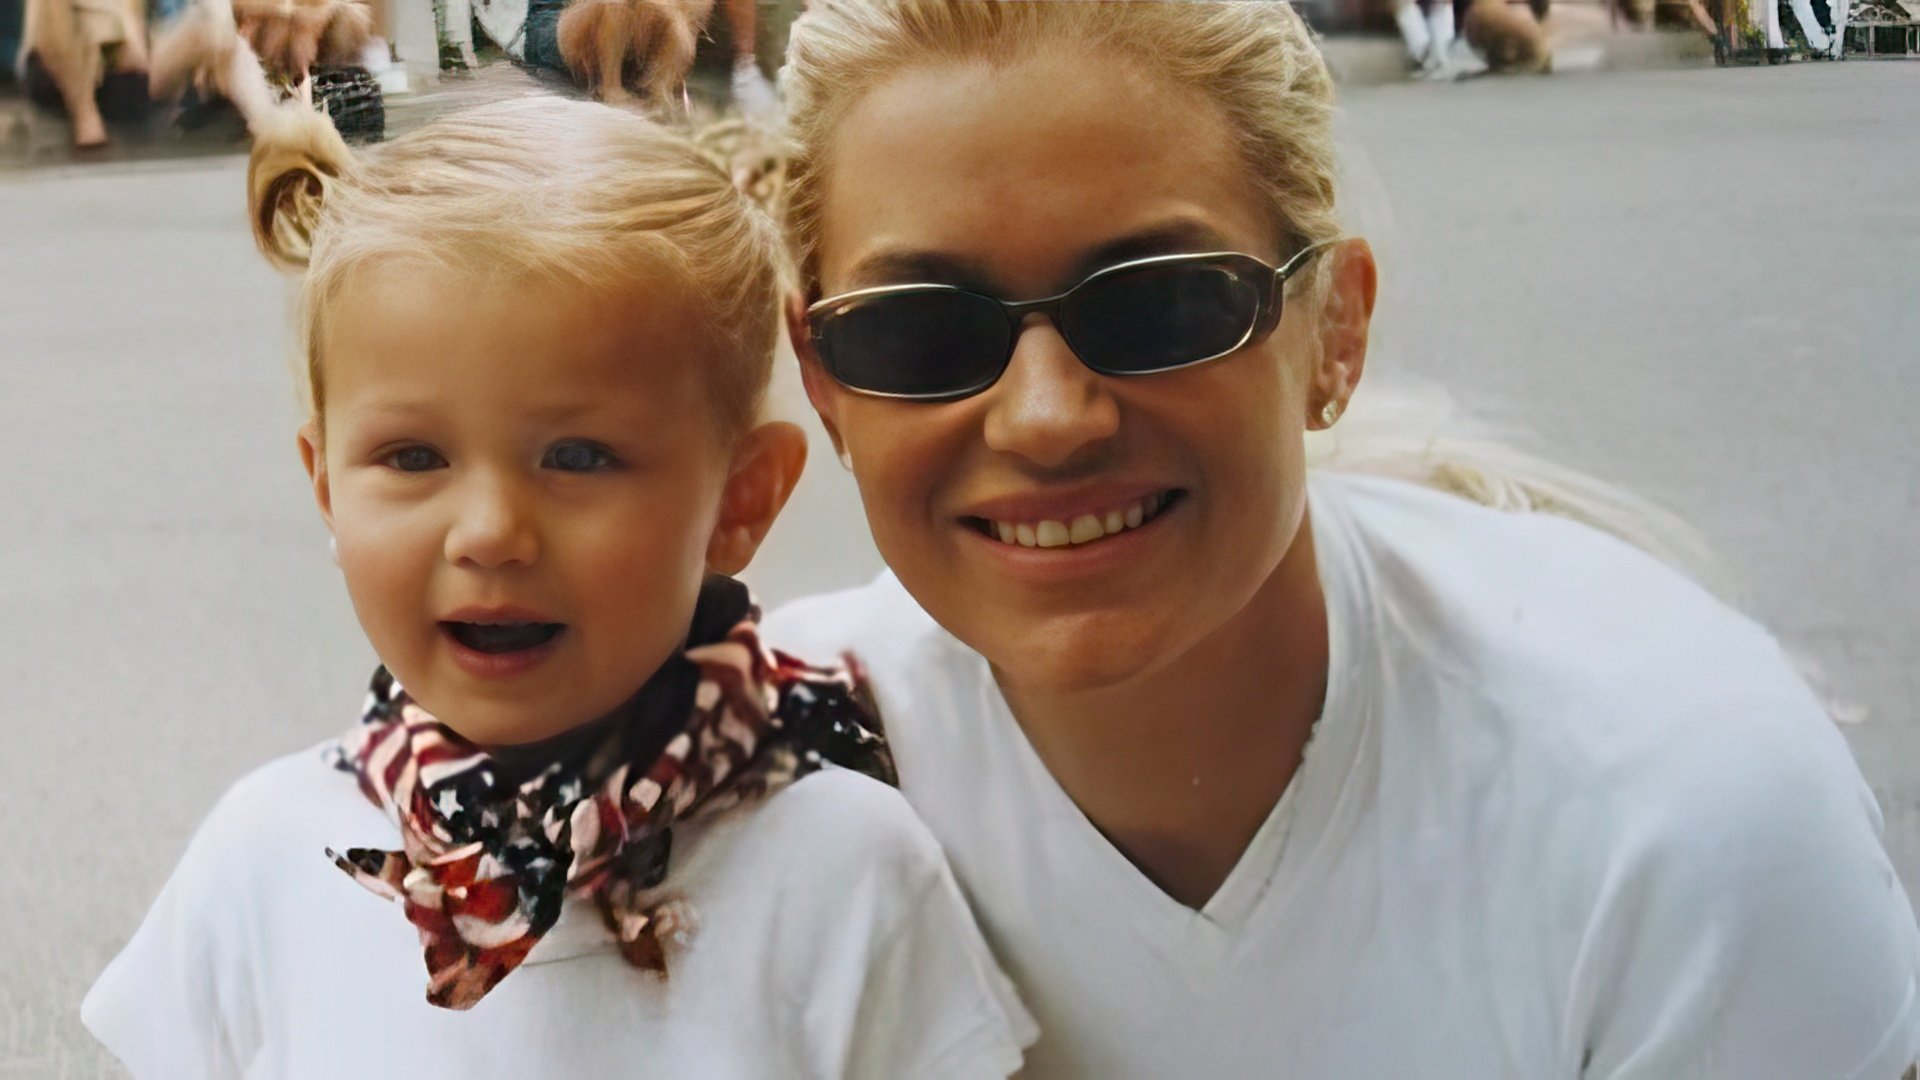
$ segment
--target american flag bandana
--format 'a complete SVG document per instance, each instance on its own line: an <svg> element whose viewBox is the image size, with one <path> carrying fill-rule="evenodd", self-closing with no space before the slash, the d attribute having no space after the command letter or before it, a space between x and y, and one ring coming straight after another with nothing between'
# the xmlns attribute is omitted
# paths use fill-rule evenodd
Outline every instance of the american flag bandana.
<svg viewBox="0 0 1920 1080"><path fill-rule="evenodd" d="M558 919L564 897L593 900L627 961L664 978L667 946L692 933L694 912L657 892L667 875L672 827L768 794L831 762L895 783L891 760L851 666L816 668L761 644L756 609L742 584L717 576L703 587L688 647L664 664L587 752L556 761L518 786L502 782L494 760L423 710L383 666L375 673L363 720L334 750L336 766L357 776L362 792L399 826L402 850L359 848L327 853L339 867L379 896L401 901L424 946L430 1004L456 1010L469 1009L517 967Z"/></svg>

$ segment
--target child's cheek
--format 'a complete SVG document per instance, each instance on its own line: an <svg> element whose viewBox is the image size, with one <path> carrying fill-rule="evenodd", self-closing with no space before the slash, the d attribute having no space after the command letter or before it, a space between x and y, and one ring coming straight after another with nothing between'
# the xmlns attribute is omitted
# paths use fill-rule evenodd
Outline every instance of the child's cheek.
<svg viewBox="0 0 1920 1080"><path fill-rule="evenodd" d="M434 581L440 576L442 546L419 516L386 504L374 493L349 485L336 493L334 521L337 558L356 616L379 658L397 673L412 672L416 679L424 672L438 624L430 603Z"/></svg>

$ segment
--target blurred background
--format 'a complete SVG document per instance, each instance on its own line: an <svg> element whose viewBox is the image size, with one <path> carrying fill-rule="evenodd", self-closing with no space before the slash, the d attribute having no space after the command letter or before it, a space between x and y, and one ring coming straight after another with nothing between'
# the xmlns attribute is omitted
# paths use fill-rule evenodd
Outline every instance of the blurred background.
<svg viewBox="0 0 1920 1080"><path fill-rule="evenodd" d="M1627 486L1683 512L1710 537L1748 609L1815 666L1886 814L1888 844L1910 892L1920 892L1920 546L1920 392L1920 8L1906 0L1801 1L1761 11L1735 0L1560 0L1398 9L1388 0L1327 0L1307 6L1342 86L1347 216L1382 257L1382 293L1366 393L1399 384L1442 390L1457 408L1529 449ZM228 3L292 92L308 96L354 138L377 142L473 98L537 84L581 92L538 33L553 0L391 0L302 49L242 0L0 0L0 57L45 51L0 77L0 790L11 813L0 871L0 1078L115 1075L75 1016L83 991L134 928L200 818L231 781L267 759L316 743L354 721L373 657L359 634L298 463L287 284L254 254L244 213L244 130L216 91L188 76L152 102L147 68L164 64L168 30L203 4ZM862 582L878 570L854 488L807 412L783 353L774 406L810 426L815 454L802 488L748 577L767 603ZM797 1L720 4L671 108L723 128L716 144L756 184L756 139L778 126L773 78ZM360 17L357 4L311 0L319 15Z"/></svg>

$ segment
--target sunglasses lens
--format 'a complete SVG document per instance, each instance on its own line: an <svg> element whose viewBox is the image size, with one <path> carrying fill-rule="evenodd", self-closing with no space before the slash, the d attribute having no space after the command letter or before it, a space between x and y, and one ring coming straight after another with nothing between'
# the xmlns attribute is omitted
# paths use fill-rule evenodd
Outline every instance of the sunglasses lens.
<svg viewBox="0 0 1920 1080"><path fill-rule="evenodd" d="M1237 348L1255 325L1262 301L1259 285L1228 266L1204 261L1134 267L1090 280L1072 295L1061 310L1061 331L1078 355L1091 367L1112 374L1152 372L1218 356Z"/></svg>
<svg viewBox="0 0 1920 1080"><path fill-rule="evenodd" d="M828 313L818 322L822 357L832 376L851 388L875 393L928 398L964 395L981 389L997 377L1009 353L1009 324L997 303L979 296L944 289L921 292L900 292L854 300Z"/></svg>

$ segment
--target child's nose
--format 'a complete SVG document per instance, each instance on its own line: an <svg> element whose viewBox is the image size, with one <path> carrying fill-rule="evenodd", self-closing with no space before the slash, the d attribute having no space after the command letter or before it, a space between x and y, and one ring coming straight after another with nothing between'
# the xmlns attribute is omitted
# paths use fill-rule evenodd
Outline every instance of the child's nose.
<svg viewBox="0 0 1920 1080"><path fill-rule="evenodd" d="M497 478L476 477L459 492L457 510L446 537L445 556L449 563L487 569L516 565L531 565L539 556L539 543L535 517L528 503L528 498L509 481Z"/></svg>

